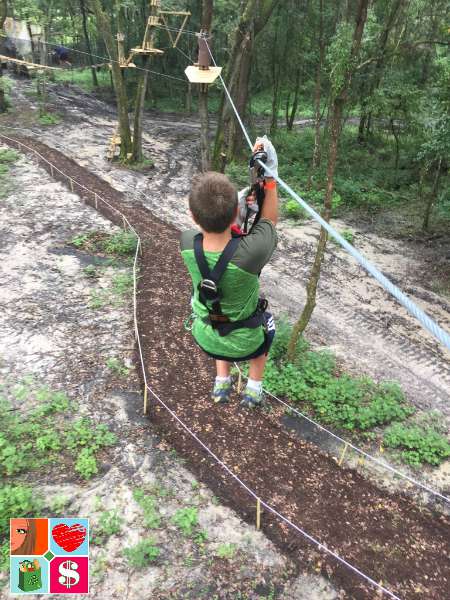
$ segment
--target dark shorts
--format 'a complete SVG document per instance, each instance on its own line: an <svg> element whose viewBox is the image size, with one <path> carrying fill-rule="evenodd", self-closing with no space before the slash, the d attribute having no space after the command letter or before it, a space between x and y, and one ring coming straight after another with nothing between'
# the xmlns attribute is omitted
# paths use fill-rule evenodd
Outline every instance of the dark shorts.
<svg viewBox="0 0 450 600"><path fill-rule="evenodd" d="M220 360L230 362L241 362L250 360L268 354L274 338L276 330L274 319L271 313L265 311L264 315L265 327L264 336L265 334L265 339L262 345L255 351L252 354L242 357L231 358L218 355L203 350L207 355L216 360Z"/></svg>

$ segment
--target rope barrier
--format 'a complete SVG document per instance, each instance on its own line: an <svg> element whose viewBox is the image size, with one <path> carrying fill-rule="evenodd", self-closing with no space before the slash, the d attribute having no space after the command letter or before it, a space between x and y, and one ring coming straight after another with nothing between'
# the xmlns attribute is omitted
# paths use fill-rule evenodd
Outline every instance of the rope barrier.
<svg viewBox="0 0 450 600"><path fill-rule="evenodd" d="M277 517L319 549L323 551L371 585L394 600L401 600L401 598L367 575L293 522L266 502L231 470L178 416L150 387L148 383L137 317L137 284L138 260L142 242L139 235L122 212L114 207L97 193L88 188L63 172L40 153L26 144L13 138L0 134L0 138L13 142L33 153L63 176L68 181L96 197L100 201L117 213L136 235L137 243L133 266L133 303L134 327L144 383L146 393L150 393L159 403L181 426L214 460L224 470L257 502L257 515L261 506Z"/></svg>
<svg viewBox="0 0 450 600"><path fill-rule="evenodd" d="M425 491L443 500L447 503L450 503L450 498L446 496L393 467L370 454L348 441L334 433L288 403L279 398L264 388L264 392L269 396L282 405L315 426L322 431L327 433L335 439L344 444L344 450L338 462L340 467L342 463L347 449L349 447L359 454L375 463L379 466L421 488ZM242 372L237 363L233 364L238 371L240 379L243 376L248 379Z"/></svg>
<svg viewBox="0 0 450 600"><path fill-rule="evenodd" d="M386 277L367 259L346 240L310 206L285 182L261 161L258 162L265 170L269 176L273 177L290 196L299 203L306 212L311 216L356 260L370 274L379 282L381 286L401 304L414 317L441 343L450 351L450 335L433 320L396 286ZM253 145L246 129L222 76L219 75L220 80L250 149L253 151ZM216 62L206 39L204 40L214 65L217 66Z"/></svg>

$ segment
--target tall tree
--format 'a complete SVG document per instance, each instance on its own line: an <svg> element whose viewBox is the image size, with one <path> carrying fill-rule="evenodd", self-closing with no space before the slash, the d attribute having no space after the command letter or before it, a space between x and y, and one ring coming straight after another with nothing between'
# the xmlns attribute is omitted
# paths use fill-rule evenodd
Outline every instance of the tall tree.
<svg viewBox="0 0 450 600"><path fill-rule="evenodd" d="M201 123L200 145L201 151L201 168L204 173L210 169L210 153L209 130L208 97L210 87L206 84L199 84L199 95L198 99L200 123ZM201 32L210 40L213 11L213 0L203 0L202 5L201 28Z"/></svg>
<svg viewBox="0 0 450 600"><path fill-rule="evenodd" d="M343 112L349 91L352 75L359 56L362 38L367 17L367 12L369 0L358 0L355 20L352 34L351 27L348 22L342 23L330 48L330 61L332 65L331 78L331 88L332 98L330 115L331 127L327 169L327 179L323 215L324 219L329 223L332 212L332 198L334 187L334 177L338 152L338 145L342 127ZM288 359L293 360L298 339L308 325L316 304L317 289L328 237L327 231L322 226L320 233L315 255L306 289L307 295L305 306L299 318L295 324L288 347Z"/></svg>
<svg viewBox="0 0 450 600"><path fill-rule="evenodd" d="M94 59L93 59L91 46L87 23L87 15L86 11L85 0L79 0L80 7L82 19L82 23L83 31L85 39L86 47L89 57L91 68L93 83L94 87L98 87L98 82L96 70L94 66Z"/></svg>
<svg viewBox="0 0 450 600"><path fill-rule="evenodd" d="M279 0L242 0L241 14L235 33L233 46L227 68L227 86L234 101L240 115L244 116L246 112L252 63L252 53L256 36L263 30ZM214 151L214 163L217 167L222 164L222 155L228 161L235 157L241 143L241 138L238 134L236 122L233 112L228 102L223 102L216 135Z"/></svg>
<svg viewBox="0 0 450 600"><path fill-rule="evenodd" d="M120 156L121 160L125 162L128 161L128 156L132 150L131 133L128 112L128 101L126 87L121 68L118 59L118 53L111 26L110 17L102 5L101 0L91 0L92 4L92 8L96 17L97 24L106 46L108 54L111 60L111 70L113 78L117 105L119 125L119 131L121 139Z"/></svg>
<svg viewBox="0 0 450 600"><path fill-rule="evenodd" d="M5 93L5 84L3 78L3 71L1 63L0 65L0 113L6 112L7 108L7 105ZM8 6L7 4L7 0L0 0L0 32L2 32L7 15Z"/></svg>

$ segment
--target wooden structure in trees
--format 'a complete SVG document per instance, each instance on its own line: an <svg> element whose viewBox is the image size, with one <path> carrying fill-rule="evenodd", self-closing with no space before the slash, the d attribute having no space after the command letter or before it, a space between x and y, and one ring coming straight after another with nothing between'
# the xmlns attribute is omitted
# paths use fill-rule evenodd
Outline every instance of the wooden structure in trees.
<svg viewBox="0 0 450 600"><path fill-rule="evenodd" d="M203 85L208 85L213 83L221 74L222 68L215 66L211 67L211 55L209 45L211 42L211 37L208 36L207 32L201 32L197 34L198 40L198 62L193 65L189 66L185 69L185 73L188 79L191 83L197 83Z"/></svg>
<svg viewBox="0 0 450 600"><path fill-rule="evenodd" d="M121 68L136 68L136 66L132 61L134 56L141 56L145 59L144 64L149 57L163 55L164 51L154 46L155 28L162 24L166 29L172 44L172 47L176 47L189 17L191 13L187 11L160 11L161 0L149 0L150 8L150 14L148 18L143 40L142 45L131 49L128 58L125 58L124 43L125 36L121 33L117 33L118 55L118 60ZM110 144L107 153L107 158L111 160L116 156L118 149L120 150L121 140L118 129L110 140ZM172 36L167 20L171 16L180 16L184 18L176 37Z"/></svg>
<svg viewBox="0 0 450 600"><path fill-rule="evenodd" d="M54 67L31 62L14 58L4 55L0 55L0 62L3 63L11 62L22 65L26 66L28 70L32 71L33 70L61 70L61 67Z"/></svg>
<svg viewBox="0 0 450 600"><path fill-rule="evenodd" d="M109 146L106 155L108 160L112 160L120 154L121 139L118 128L111 138ZM131 158L131 153L127 154L127 158Z"/></svg>
<svg viewBox="0 0 450 600"><path fill-rule="evenodd" d="M116 38L117 40L118 56L119 64L121 68L136 68L136 66L131 60L131 55L128 59L125 58L124 45L125 35L119 31Z"/></svg>
<svg viewBox="0 0 450 600"><path fill-rule="evenodd" d="M163 55L164 51L154 47L154 28L160 26L161 24L165 26L173 47L176 47L189 17L191 13L187 11L160 11L161 0L150 0L150 15L148 19L142 45L131 49L129 61L135 55ZM169 28L166 18L170 16L181 16L185 17L175 38Z"/></svg>

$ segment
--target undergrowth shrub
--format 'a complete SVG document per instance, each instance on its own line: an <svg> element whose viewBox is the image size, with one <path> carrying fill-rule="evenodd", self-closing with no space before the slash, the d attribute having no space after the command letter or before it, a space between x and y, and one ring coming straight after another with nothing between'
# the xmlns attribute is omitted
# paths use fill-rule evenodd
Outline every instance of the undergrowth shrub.
<svg viewBox="0 0 450 600"><path fill-rule="evenodd" d="M65 417L70 408L70 401L64 393L53 391L44 386L38 387L28 380L12 388L12 393L20 406L27 405L29 412L14 408L6 397L0 395L0 475L6 477L35 471L50 463L61 463L61 452L75 459L74 469L86 480L97 473L96 454L100 449L116 443L116 438L104 424L96 425L87 416L70 423Z"/></svg>
<svg viewBox="0 0 450 600"><path fill-rule="evenodd" d="M415 467L419 467L426 463L432 465L438 465L444 460L450 456L450 444L443 433L431 427L425 427L416 423L408 424L396 423L387 428L383 437L385 447L399 449L402 460L411 466Z"/></svg>
<svg viewBox="0 0 450 600"><path fill-rule="evenodd" d="M135 254L137 245L137 237L131 232L121 230L115 233L109 234L98 231L93 231L88 233L76 235L70 242L75 247L94 253L104 253L109 255L123 257Z"/></svg>
<svg viewBox="0 0 450 600"><path fill-rule="evenodd" d="M287 362L286 353L292 328L284 321L280 321L263 379L267 390L276 395L282 395L309 408L321 422L343 429L358 431L366 431L376 426L403 420L413 413L414 409L407 404L403 393L398 384L391 382L376 383L369 378L356 378L346 374L337 374L335 355L326 350L313 351L302 337L298 341L294 359L292 363Z"/></svg>

